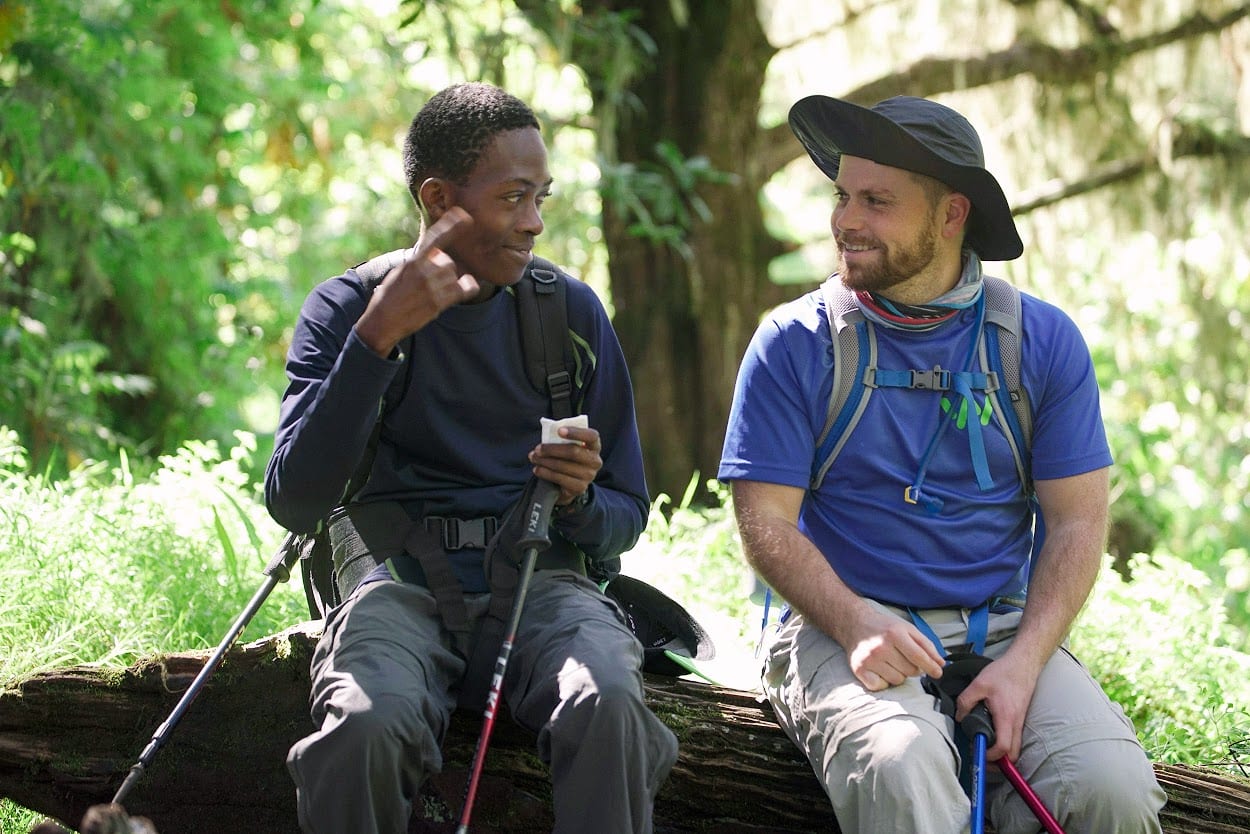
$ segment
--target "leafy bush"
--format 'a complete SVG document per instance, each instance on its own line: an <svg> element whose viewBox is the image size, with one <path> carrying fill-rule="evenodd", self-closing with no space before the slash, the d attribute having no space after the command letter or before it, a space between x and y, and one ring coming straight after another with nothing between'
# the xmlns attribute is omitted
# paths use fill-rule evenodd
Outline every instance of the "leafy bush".
<svg viewBox="0 0 1250 834"><path fill-rule="evenodd" d="M1221 591L1207 575L1179 558L1163 554L1150 559L1140 558L1133 564L1133 581L1126 584L1115 571L1105 568L1074 630L1072 645L1077 656L1089 667L1110 697L1125 708L1152 759L1160 762L1216 764L1250 753L1250 655L1241 650L1246 635L1230 625Z"/></svg>

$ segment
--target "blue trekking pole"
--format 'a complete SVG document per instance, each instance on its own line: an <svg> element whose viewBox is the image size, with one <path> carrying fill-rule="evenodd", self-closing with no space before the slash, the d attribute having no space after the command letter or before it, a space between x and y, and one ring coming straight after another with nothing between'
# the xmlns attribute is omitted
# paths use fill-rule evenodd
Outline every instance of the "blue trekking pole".
<svg viewBox="0 0 1250 834"><path fill-rule="evenodd" d="M994 736L992 720L984 703L979 703L963 720L960 725L966 735L971 739L973 750L971 770L972 791L971 800L971 834L984 834L986 771L986 759L989 742Z"/></svg>

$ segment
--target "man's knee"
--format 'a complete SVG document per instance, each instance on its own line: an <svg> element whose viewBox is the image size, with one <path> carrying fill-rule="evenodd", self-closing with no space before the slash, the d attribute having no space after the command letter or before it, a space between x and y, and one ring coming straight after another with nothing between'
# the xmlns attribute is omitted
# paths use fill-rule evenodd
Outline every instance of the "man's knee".
<svg viewBox="0 0 1250 834"><path fill-rule="evenodd" d="M440 762L439 744L442 728L433 724L414 699L395 694L384 694L367 699L351 699L343 709L331 711L323 722L320 735L335 753L330 759L348 767L359 767L362 762L397 761L419 761L425 769L438 766Z"/></svg>
<svg viewBox="0 0 1250 834"><path fill-rule="evenodd" d="M825 763L825 786L838 818L847 830L874 831L898 830L952 832L960 830L967 823L968 803L958 783L958 761L951 743L935 725L914 716L896 716L878 722L841 738Z"/></svg>
<svg viewBox="0 0 1250 834"><path fill-rule="evenodd" d="M636 678L614 674L597 674L584 667L564 677L561 682L562 703L558 710L557 722L582 733L596 726L606 729L616 728L618 732L628 733L631 726L637 724L640 715L649 712Z"/></svg>
<svg viewBox="0 0 1250 834"><path fill-rule="evenodd" d="M577 748L589 742L607 749L640 746L658 766L670 767L677 757L677 740L671 731L654 715L646 704L636 676L629 674L592 675L589 670L583 669L576 674L578 681L562 681L563 700L548 728L554 745L567 745Z"/></svg>
<svg viewBox="0 0 1250 834"><path fill-rule="evenodd" d="M1102 830L1143 831L1157 830L1158 813L1167 798L1158 783L1152 766L1141 748L1129 742L1113 741L1077 745L1069 750L1065 783L1072 787L1073 818L1097 819L1109 824L1112 820L1117 827Z"/></svg>
<svg viewBox="0 0 1250 834"><path fill-rule="evenodd" d="M1142 834L1160 831L1158 813L1167 799L1156 779L1153 768L1141 747L1129 740L1107 739L1075 744L1053 753L1030 774L1023 774L1030 787L1066 829L1075 832L1132 832ZM1036 830L1034 817L1021 798L1004 789L998 821L999 830L1007 833Z"/></svg>

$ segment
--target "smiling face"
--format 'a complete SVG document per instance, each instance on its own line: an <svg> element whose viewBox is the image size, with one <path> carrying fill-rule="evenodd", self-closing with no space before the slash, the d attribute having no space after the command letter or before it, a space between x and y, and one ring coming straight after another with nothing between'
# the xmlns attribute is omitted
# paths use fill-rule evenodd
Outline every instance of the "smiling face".
<svg viewBox="0 0 1250 834"><path fill-rule="evenodd" d="M875 292L900 302L924 303L953 287L961 268L959 249L969 201L962 195L927 183L919 175L852 156L842 155L836 182L837 203L830 219L838 250L838 271L845 286L852 290Z"/></svg>
<svg viewBox="0 0 1250 834"><path fill-rule="evenodd" d="M446 251L455 260L460 271L474 276L482 284L483 298L493 294L496 288L511 285L520 280L531 258L534 240L543 230L541 207L550 190L552 179L548 166L546 149L539 130L532 128L520 128L499 133L486 145L466 178L460 183L440 178L427 179L421 188L421 200L434 222L452 205L461 206L473 219L473 227Z"/></svg>

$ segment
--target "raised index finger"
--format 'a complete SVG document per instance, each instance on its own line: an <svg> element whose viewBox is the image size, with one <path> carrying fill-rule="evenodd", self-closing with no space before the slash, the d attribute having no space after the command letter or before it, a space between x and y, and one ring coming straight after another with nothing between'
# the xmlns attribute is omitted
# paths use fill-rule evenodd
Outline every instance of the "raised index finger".
<svg viewBox="0 0 1250 834"><path fill-rule="evenodd" d="M415 256L422 256L426 254L432 249L446 250L450 244L454 246L456 241L462 238L472 227L474 222L472 217L465 210L458 206L452 206L421 236Z"/></svg>

